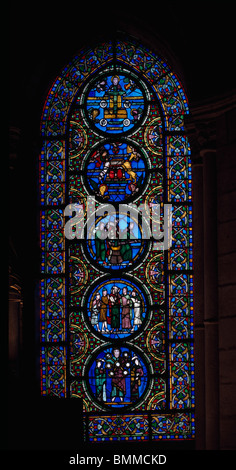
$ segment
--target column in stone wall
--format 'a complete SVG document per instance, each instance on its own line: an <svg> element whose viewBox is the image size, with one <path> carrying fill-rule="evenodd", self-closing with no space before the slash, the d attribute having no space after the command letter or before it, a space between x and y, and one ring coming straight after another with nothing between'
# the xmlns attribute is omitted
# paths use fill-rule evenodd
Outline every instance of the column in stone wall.
<svg viewBox="0 0 236 470"><path fill-rule="evenodd" d="M217 258L217 188L216 165L216 151L207 149L209 150L201 151L203 158L203 180L204 188L203 192L204 214L204 320L205 342L205 408L206 414L205 425L206 441L205 446L207 450L218 449L219 445L219 369L218 338L218 281Z"/></svg>

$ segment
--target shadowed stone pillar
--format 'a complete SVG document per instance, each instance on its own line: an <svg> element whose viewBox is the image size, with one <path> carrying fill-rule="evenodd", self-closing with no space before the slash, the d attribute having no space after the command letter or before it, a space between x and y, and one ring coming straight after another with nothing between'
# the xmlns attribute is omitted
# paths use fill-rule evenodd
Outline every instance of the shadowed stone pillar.
<svg viewBox="0 0 236 470"><path fill-rule="evenodd" d="M204 270L204 232L203 209L203 168L202 161L193 157L192 160L193 186L193 225L194 235L193 239L194 245L194 317L195 339L195 384L196 406L196 449L201 450L205 449L205 350L204 327L204 278L203 274Z"/></svg>
<svg viewBox="0 0 236 470"><path fill-rule="evenodd" d="M219 449L219 368L218 335L218 289L217 234L217 185L216 162L216 154L215 150L200 151L203 158L203 173L204 189L203 193L204 211L204 316L205 338L205 403L206 419L205 423L206 443L206 450Z"/></svg>

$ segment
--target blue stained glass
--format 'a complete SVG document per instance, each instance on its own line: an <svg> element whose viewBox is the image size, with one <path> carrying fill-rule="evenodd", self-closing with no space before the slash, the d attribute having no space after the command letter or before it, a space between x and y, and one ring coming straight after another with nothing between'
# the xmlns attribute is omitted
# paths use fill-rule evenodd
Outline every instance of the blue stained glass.
<svg viewBox="0 0 236 470"><path fill-rule="evenodd" d="M114 73L113 75L103 76L101 75L97 81L92 86L89 90L85 102L86 100L87 115L91 123L93 123L98 130L104 133L111 134L119 134L130 131L140 120L144 112L144 103L145 105L144 93L139 86L131 77L124 75Z"/></svg>
<svg viewBox="0 0 236 470"><path fill-rule="evenodd" d="M82 50L64 69L51 87L45 103L41 125L43 141L39 167L41 272L40 301L41 342L47 347L41 346L41 394L65 397L71 385L70 396L82 399L86 417L85 436L91 442L121 440L190 439L194 438L194 399L193 340L193 249L192 244L191 173L190 150L184 127L184 116L189 112L187 99L181 84L164 59L132 40L119 39ZM150 228L155 236L159 227L152 215L149 229L137 207L153 208L153 204L160 204L161 222L163 227L164 202L172 203L172 244L165 253L157 253L150 239ZM81 203L85 223L84 227L85 239L65 240L64 226L65 222L64 207L69 202ZM96 203L91 213L86 195L94 196ZM136 209L126 212L125 207L134 202ZM99 212L100 202L105 204Z"/></svg>
<svg viewBox="0 0 236 470"><path fill-rule="evenodd" d="M149 247L149 241L144 239L145 233L145 226L141 226L138 220L138 212L131 215L122 212L118 213L113 213L106 215L93 218L87 222L87 231L88 237L86 241L86 253L90 260L98 266L104 271L111 270L115 271L120 270L126 270L140 262L144 255L146 254Z"/></svg>
<svg viewBox="0 0 236 470"><path fill-rule="evenodd" d="M109 202L122 202L130 199L137 198L144 186L146 178L146 162L142 151L132 143L126 142L108 142L97 147L89 156L86 161L84 171L84 179L89 188L90 192L94 192L98 199Z"/></svg>
<svg viewBox="0 0 236 470"><path fill-rule="evenodd" d="M137 282L131 279L109 277L102 282L96 284L86 300L88 320L94 332L102 334L102 336L113 340L118 339L127 339L130 335L135 334L140 331L148 319L148 311L147 298L144 290Z"/></svg>
<svg viewBox="0 0 236 470"><path fill-rule="evenodd" d="M117 409L127 407L132 405L141 399L144 394L148 384L148 371L144 359L139 356L136 351L126 347L115 346L106 348L94 357L89 368L88 375L88 383L95 400L108 407Z"/></svg>

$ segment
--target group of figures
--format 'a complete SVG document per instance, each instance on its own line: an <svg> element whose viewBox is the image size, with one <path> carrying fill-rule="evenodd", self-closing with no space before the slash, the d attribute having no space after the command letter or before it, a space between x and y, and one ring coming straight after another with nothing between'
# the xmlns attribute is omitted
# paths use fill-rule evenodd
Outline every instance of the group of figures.
<svg viewBox="0 0 236 470"><path fill-rule="evenodd" d="M142 257L146 255L149 247L147 236L147 224L139 222L137 210L133 215L120 211L119 213L114 210L109 214L102 216L98 216L88 221L87 228L88 237L86 243L86 253L94 264L102 268L103 271L128 269L132 266L141 261Z"/></svg>
<svg viewBox="0 0 236 470"><path fill-rule="evenodd" d="M147 382L147 371L144 361L136 354L127 348L114 347L109 349L104 350L93 363L90 369L90 386L94 392L98 402L113 406L124 406L136 402L141 394L145 390Z"/></svg>
<svg viewBox="0 0 236 470"><path fill-rule="evenodd" d="M139 193L143 186L146 171L144 158L140 152L133 145L123 142L108 142L103 145L98 147L96 151L91 154L87 159L85 166L86 181L90 190L94 191L97 197L110 202L121 202Z"/></svg>
<svg viewBox="0 0 236 470"><path fill-rule="evenodd" d="M130 289L123 283L118 283L118 285L110 285L108 293L108 287L104 287L99 289L94 292L90 299L89 310L89 319L93 327L99 332L112 337L123 337L134 332L142 325L143 319L143 300L135 287Z"/></svg>
<svg viewBox="0 0 236 470"><path fill-rule="evenodd" d="M94 252L94 257L99 264L116 269L125 267L133 262L136 255L139 255L144 243L140 236L137 226L134 222L130 222L122 231L122 222L118 223L113 216L112 219L107 217L100 221L95 228L95 235L94 240L89 240L90 250Z"/></svg>

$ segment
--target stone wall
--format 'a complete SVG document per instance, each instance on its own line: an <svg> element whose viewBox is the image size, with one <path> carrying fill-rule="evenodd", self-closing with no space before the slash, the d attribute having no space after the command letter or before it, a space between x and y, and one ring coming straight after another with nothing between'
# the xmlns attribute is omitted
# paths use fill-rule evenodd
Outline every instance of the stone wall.
<svg viewBox="0 0 236 470"><path fill-rule="evenodd" d="M235 177L236 155L236 96L232 94L203 103L192 106L192 114L187 124L192 152L193 178L193 208L195 304L196 416L196 449L235 449L236 435L235 437L236 407L235 398L236 384L235 362L236 356L236 272L235 268L236 256L236 186Z"/></svg>
<svg viewBox="0 0 236 470"><path fill-rule="evenodd" d="M219 117L217 124L218 128L217 156L217 202L218 266L218 297L219 319L219 390L220 404L219 409L220 431L220 448L225 449L235 449L236 437L236 341L236 209L236 180L235 176L236 164L236 109L234 108Z"/></svg>

